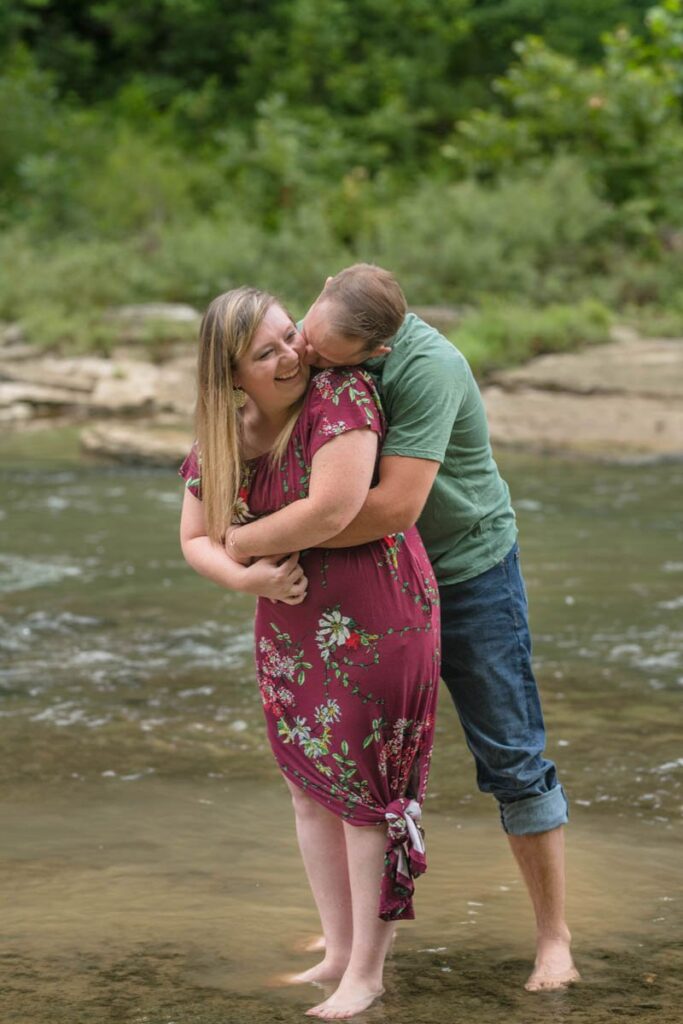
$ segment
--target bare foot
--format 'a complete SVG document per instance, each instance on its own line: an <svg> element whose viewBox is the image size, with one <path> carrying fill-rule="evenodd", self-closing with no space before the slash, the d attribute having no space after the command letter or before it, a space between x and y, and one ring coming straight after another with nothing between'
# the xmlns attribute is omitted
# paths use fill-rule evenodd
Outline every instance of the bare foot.
<svg viewBox="0 0 683 1024"><path fill-rule="evenodd" d="M384 988L371 988L365 983L344 979L337 990L324 1002L306 1011L306 1015L313 1016L326 1020L347 1019L361 1013L370 1007L370 1005L384 993Z"/></svg>
<svg viewBox="0 0 683 1024"><path fill-rule="evenodd" d="M580 975L573 962L569 940L565 939L539 940L535 967L524 987L529 992L551 991L566 988L580 980Z"/></svg>
<svg viewBox="0 0 683 1024"><path fill-rule="evenodd" d="M320 935L312 938L301 940L295 944L297 950L304 952L324 952L326 947L324 935ZM396 932L393 933L388 955L391 956L396 939Z"/></svg>
<svg viewBox="0 0 683 1024"><path fill-rule="evenodd" d="M296 947L299 951L306 952L325 952L325 941L324 936L320 935L312 938L300 940L296 943Z"/></svg>
<svg viewBox="0 0 683 1024"><path fill-rule="evenodd" d="M312 984L338 981L343 975L347 965L347 961L340 962L324 959L320 963L305 971L297 973L289 973L278 975L274 982L281 984Z"/></svg>

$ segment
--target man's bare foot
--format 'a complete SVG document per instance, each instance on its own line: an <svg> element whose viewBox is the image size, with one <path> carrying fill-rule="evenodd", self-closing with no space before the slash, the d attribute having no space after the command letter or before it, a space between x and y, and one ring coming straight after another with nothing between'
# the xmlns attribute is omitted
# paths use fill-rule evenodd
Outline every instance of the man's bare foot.
<svg viewBox="0 0 683 1024"><path fill-rule="evenodd" d="M367 983L344 978L339 987L328 999L306 1011L306 1015L313 1016L326 1020L347 1019L361 1013L370 1007L370 1005L384 993L384 988L370 987Z"/></svg>
<svg viewBox="0 0 683 1024"><path fill-rule="evenodd" d="M541 939L538 944L537 955L534 969L524 987L529 992L551 991L566 988L580 980L580 975L573 962L570 946L570 939Z"/></svg>
<svg viewBox="0 0 683 1024"><path fill-rule="evenodd" d="M341 978L347 966L347 961L331 960L325 959L310 969L297 973L287 973L279 975L274 981L278 984L298 984L335 982Z"/></svg>

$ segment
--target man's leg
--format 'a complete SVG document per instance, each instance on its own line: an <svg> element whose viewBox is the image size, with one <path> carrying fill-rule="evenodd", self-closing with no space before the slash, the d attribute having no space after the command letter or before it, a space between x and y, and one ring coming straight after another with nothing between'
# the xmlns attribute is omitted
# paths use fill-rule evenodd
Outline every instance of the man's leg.
<svg viewBox="0 0 683 1024"><path fill-rule="evenodd" d="M502 823L530 894L537 921L537 962L526 987L531 991L562 987L578 978L570 953L570 935L564 917L565 874L562 826L567 820L567 803L553 763L543 757L545 733L538 691L532 670L525 591L519 570L519 554L516 546L503 561L477 578L442 588L442 674L456 706L470 750L475 758L479 789L491 793L499 800Z"/></svg>
<svg viewBox="0 0 683 1024"><path fill-rule="evenodd" d="M520 835L508 835L510 846L519 866L531 898L535 913L537 932L537 951L535 967L525 985L526 990L532 992L561 988L580 979L579 974L574 965L571 953L571 936L565 920L565 880L563 827L536 834Z"/></svg>

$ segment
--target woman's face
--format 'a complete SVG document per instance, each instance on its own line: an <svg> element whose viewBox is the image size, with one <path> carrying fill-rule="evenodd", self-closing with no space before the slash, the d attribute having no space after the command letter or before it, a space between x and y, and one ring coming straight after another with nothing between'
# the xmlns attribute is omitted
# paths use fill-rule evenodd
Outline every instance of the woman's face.
<svg viewBox="0 0 683 1024"><path fill-rule="evenodd" d="M303 363L304 342L287 313L277 304L272 304L269 308L246 353L237 363L233 378L235 385L241 387L249 397L264 413L269 414L280 412L295 404L306 390L310 371Z"/></svg>

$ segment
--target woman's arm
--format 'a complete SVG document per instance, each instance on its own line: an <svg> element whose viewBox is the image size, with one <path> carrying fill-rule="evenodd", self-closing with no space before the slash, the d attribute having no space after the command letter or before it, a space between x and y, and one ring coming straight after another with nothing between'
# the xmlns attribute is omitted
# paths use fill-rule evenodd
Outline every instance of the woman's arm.
<svg viewBox="0 0 683 1024"><path fill-rule="evenodd" d="M247 567L232 559L221 545L213 543L206 534L202 502L186 489L181 514L180 539L182 552L189 565L198 573L225 588L285 602L289 604L299 604L306 596L307 580L298 561L298 552L282 560L282 556L262 558Z"/></svg>
<svg viewBox="0 0 683 1024"><path fill-rule="evenodd" d="M377 434L369 429L352 429L325 443L313 456L308 497L294 502L273 514L243 526L231 528L226 535L226 549L238 559L319 546L326 540L340 533L357 515L368 495L376 459L378 440Z"/></svg>

